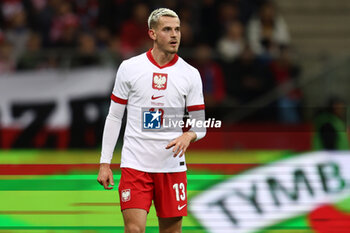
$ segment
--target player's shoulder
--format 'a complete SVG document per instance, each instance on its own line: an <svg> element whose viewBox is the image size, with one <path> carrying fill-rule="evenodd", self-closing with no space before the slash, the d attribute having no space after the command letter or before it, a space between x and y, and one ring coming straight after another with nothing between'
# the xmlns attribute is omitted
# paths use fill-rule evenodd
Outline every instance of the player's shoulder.
<svg viewBox="0 0 350 233"><path fill-rule="evenodd" d="M119 65L125 69L129 69L134 70L136 66L137 67L143 66L141 65L144 64L146 59L146 53L142 53L142 54L137 55L130 58L124 60L124 61Z"/></svg>
<svg viewBox="0 0 350 233"><path fill-rule="evenodd" d="M186 71L191 74L195 75L199 75L199 73L198 69L193 66L187 62L182 58L179 56L178 62L179 66L182 71Z"/></svg>

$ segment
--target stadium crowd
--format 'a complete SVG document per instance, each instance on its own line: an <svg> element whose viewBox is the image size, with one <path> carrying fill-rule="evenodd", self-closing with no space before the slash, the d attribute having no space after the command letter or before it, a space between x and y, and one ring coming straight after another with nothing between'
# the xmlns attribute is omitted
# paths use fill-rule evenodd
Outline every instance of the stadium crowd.
<svg viewBox="0 0 350 233"><path fill-rule="evenodd" d="M290 55L290 37L286 23L273 2L269 0L230 0L226 1L206 0L168 0L164 1L108 0L101 1L95 0L2 0L0 7L0 74L25 70L59 68L74 68L95 65L107 65L118 66L121 60L148 50L152 46L147 34L147 18L152 9L159 7L168 7L178 12L181 22L182 38L179 54L200 70L203 82L206 106L242 106L269 92L279 86L288 83L295 83L300 72ZM277 115L281 121L295 123L301 120L299 109L302 101L302 95L300 90L293 88L279 96L277 100L269 104L280 111ZM274 118L276 114L271 114L271 108L266 108L258 117L266 116L268 120Z"/></svg>

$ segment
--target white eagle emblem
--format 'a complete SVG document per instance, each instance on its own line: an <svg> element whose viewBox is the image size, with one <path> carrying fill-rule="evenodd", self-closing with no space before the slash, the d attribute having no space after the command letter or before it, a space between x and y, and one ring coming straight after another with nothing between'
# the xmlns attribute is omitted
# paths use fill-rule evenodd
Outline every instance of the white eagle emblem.
<svg viewBox="0 0 350 233"><path fill-rule="evenodd" d="M122 199L121 197L123 203L124 202L130 201L131 197L131 194L130 189L124 189L126 190L122 190Z"/></svg>
<svg viewBox="0 0 350 233"><path fill-rule="evenodd" d="M153 73L153 81L152 85L153 89L163 90L166 89L167 85L167 74L157 73Z"/></svg>

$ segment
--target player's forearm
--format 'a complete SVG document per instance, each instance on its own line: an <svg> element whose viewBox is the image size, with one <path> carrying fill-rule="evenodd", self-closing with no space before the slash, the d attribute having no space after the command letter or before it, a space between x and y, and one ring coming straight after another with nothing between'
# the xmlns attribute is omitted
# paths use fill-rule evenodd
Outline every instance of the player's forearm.
<svg viewBox="0 0 350 233"><path fill-rule="evenodd" d="M121 121L117 121L111 120L108 116L105 123L105 124L102 141L102 147L100 163L111 163L112 157L113 157L113 153L119 134L121 126Z"/></svg>
<svg viewBox="0 0 350 233"><path fill-rule="evenodd" d="M195 132L191 131L186 131L188 132L184 132L184 136L185 135L189 138L190 142L192 142L196 141L197 137L197 134Z"/></svg>
<svg viewBox="0 0 350 233"><path fill-rule="evenodd" d="M100 163L100 170L103 169L109 169L110 167L110 163Z"/></svg>
<svg viewBox="0 0 350 233"><path fill-rule="evenodd" d="M197 141L203 138L206 134L206 128L204 127L200 128L194 127L192 127L189 132L191 132L195 133L195 139L192 141ZM195 119L197 121L205 121L205 110L200 110L196 111L191 111L189 114L191 119Z"/></svg>
<svg viewBox="0 0 350 233"><path fill-rule="evenodd" d="M113 152L119 135L122 122L122 118L124 113L125 107L125 105L117 104L112 101L110 109L108 115L106 119L103 135L102 142L102 148L100 162L101 164L104 163L110 164L113 156Z"/></svg>

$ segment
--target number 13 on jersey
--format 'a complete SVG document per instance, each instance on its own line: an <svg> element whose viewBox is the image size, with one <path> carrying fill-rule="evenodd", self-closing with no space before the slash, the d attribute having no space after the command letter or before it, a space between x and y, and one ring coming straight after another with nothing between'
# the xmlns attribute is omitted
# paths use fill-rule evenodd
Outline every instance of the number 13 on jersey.
<svg viewBox="0 0 350 233"><path fill-rule="evenodd" d="M184 184L182 183L175 183L173 186L174 191L175 189L176 199L178 201L182 200L181 201L187 200L186 199L186 189Z"/></svg>

